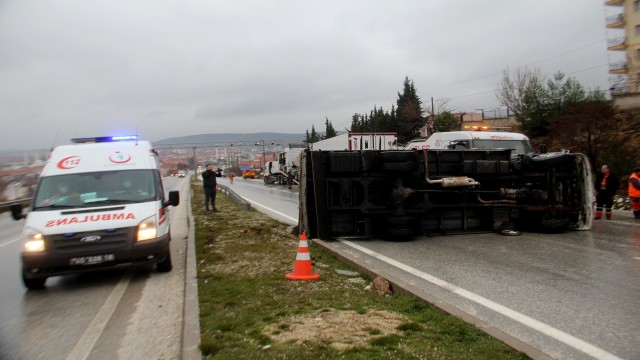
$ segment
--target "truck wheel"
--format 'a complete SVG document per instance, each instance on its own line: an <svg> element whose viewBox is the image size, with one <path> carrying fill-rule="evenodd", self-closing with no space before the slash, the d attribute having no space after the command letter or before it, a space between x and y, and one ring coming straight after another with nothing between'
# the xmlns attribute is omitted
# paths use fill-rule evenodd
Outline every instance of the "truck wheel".
<svg viewBox="0 0 640 360"><path fill-rule="evenodd" d="M380 159L383 162L397 162L414 161L416 160L415 155L413 151L383 151L379 153Z"/></svg>
<svg viewBox="0 0 640 360"><path fill-rule="evenodd" d="M568 218L551 218L543 217L539 223L542 232L549 233L560 233L564 232L569 228L570 222Z"/></svg>
<svg viewBox="0 0 640 360"><path fill-rule="evenodd" d="M569 157L569 154L565 152L550 152L552 153L537 154L532 156L530 160L531 163L542 164L551 166L564 163Z"/></svg>
<svg viewBox="0 0 640 360"><path fill-rule="evenodd" d="M386 171L393 172L413 172L417 170L417 163L415 162L397 162L393 163L383 163L382 165L382 169Z"/></svg>
<svg viewBox="0 0 640 360"><path fill-rule="evenodd" d="M172 269L172 263L170 251L167 251L166 255L164 260L158 263L156 267L158 272L170 272Z"/></svg>
<svg viewBox="0 0 640 360"><path fill-rule="evenodd" d="M27 278L23 273L22 278L23 283L29 290L33 290L42 289L45 287L45 283L47 279L48 278Z"/></svg>
<svg viewBox="0 0 640 360"><path fill-rule="evenodd" d="M401 216L390 216L392 217L387 217L386 220L387 224L392 228L396 227L397 228L405 227L411 224L412 219L411 217Z"/></svg>

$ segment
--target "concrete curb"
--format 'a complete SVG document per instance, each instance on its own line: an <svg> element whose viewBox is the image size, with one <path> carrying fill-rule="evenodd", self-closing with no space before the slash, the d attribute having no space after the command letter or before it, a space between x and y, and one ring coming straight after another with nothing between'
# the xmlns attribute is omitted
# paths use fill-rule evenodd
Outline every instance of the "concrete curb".
<svg viewBox="0 0 640 360"><path fill-rule="evenodd" d="M197 281L197 269L195 249L195 225L193 220L193 216L191 202L191 196L189 196L187 213L188 231L187 247L186 252L184 301L183 318L182 347L182 351L181 358L185 360L202 360L202 355L199 347L201 337L200 333L198 288ZM189 187L189 193L191 194L191 187Z"/></svg>

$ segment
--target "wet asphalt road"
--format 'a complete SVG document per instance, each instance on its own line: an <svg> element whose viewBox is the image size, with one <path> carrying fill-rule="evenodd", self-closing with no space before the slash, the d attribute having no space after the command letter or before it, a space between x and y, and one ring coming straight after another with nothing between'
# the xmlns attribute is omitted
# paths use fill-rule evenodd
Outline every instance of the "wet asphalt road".
<svg viewBox="0 0 640 360"><path fill-rule="evenodd" d="M373 240L363 241L337 241L324 244L390 279L398 279L420 296L456 309L478 320L482 325L532 346L536 355L562 359L612 358L640 359L640 233L640 224L628 215L616 213L613 221L596 221L593 231L548 235L528 233L514 237L486 234L426 237L400 243ZM3 288L0 295L0 359L67 359L78 353L100 359L127 358L127 354L162 354L172 359L179 347L177 314L176 302L171 300L182 293L169 291L182 285L176 262L171 277L153 272L104 272L91 277L69 276L48 279L46 292L28 292L22 287L19 277L19 234L22 224L0 216L0 268ZM236 179L231 188L249 200L254 208L270 213L274 218L293 225L297 223L298 209L297 194L283 186L267 186L258 180ZM92 338L91 329L102 323L104 331ZM111 309L107 306L118 291L121 296ZM228 179L220 179L221 183L227 185Z"/></svg>
<svg viewBox="0 0 640 360"><path fill-rule="evenodd" d="M640 359L640 253L640 221L634 220L629 212L614 212L614 220L595 221L592 231L575 231L562 234L547 234L525 233L519 236L503 236L491 233L483 234L425 237L401 243L376 240L356 241L341 240L323 244L386 277L396 279L431 301L441 302L479 321L480 326L495 328L497 332L532 346L535 350L530 355L563 359ZM282 186L266 186L259 181L236 179L231 188L252 202L255 208L268 212L267 207L273 207L283 222L297 224L298 208L297 194ZM265 191L275 194L270 202Z"/></svg>

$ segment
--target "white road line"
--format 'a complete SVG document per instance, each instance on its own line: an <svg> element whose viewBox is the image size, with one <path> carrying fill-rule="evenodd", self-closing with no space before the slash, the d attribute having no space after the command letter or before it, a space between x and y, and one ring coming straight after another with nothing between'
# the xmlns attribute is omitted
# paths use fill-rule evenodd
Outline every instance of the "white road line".
<svg viewBox="0 0 640 360"><path fill-rule="evenodd" d="M86 330L67 357L67 360L86 360L89 356L99 338L103 332L107 324L111 318L131 280L132 276L132 271L127 271L110 294L91 322Z"/></svg>
<svg viewBox="0 0 640 360"><path fill-rule="evenodd" d="M349 241L341 240L340 242L370 256L387 263L398 268L421 278L435 285L492 310L548 336L553 338L590 356L597 359L602 359L623 360L615 355L549 325L478 295L448 282L416 269Z"/></svg>
<svg viewBox="0 0 640 360"><path fill-rule="evenodd" d="M634 257L634 259L639 260L640 260L640 257Z"/></svg>
<svg viewBox="0 0 640 360"><path fill-rule="evenodd" d="M20 237L20 236L13 239L6 242L0 244L0 248L13 243L18 241L22 238Z"/></svg>
<svg viewBox="0 0 640 360"><path fill-rule="evenodd" d="M298 219L297 218L293 218L285 214L275 210L267 206L257 202L245 198L245 200L246 200L251 203L261 207L280 216L292 221L293 222L298 223Z"/></svg>

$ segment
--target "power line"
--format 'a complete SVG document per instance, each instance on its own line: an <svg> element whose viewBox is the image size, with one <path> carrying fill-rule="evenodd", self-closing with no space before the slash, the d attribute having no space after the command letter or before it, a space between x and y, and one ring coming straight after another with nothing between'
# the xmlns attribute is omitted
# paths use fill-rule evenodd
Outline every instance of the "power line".
<svg viewBox="0 0 640 360"><path fill-rule="evenodd" d="M582 46L541 60L525 65L523 66L528 67L534 65L554 59L583 49L605 41L607 39L601 39L594 42ZM497 72L499 73L494 73L482 76L475 78L446 83L435 85L431 85L423 86L427 88L460 84L474 81L486 78L497 76L502 74L502 72ZM571 74L582 71L584 70L580 70L572 73Z"/></svg>
<svg viewBox="0 0 640 360"><path fill-rule="evenodd" d="M608 66L608 64L602 64L598 65L582 69L574 71L566 74L569 75L577 73L586 71L591 70L605 66ZM478 92L478 93L471 94L458 96L450 98L451 99L455 99L473 96L477 95L481 95L489 93L495 92L495 90L491 90L491 91Z"/></svg>

